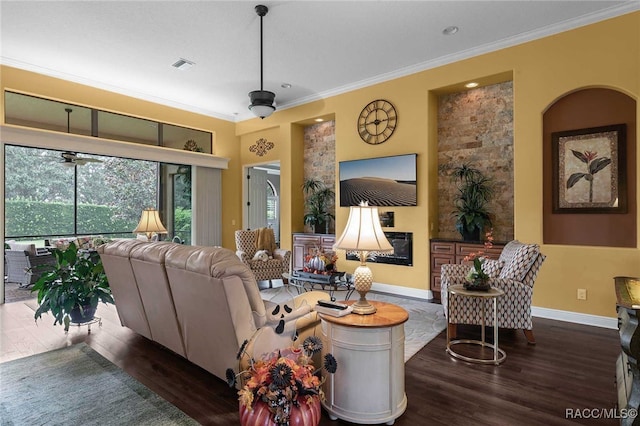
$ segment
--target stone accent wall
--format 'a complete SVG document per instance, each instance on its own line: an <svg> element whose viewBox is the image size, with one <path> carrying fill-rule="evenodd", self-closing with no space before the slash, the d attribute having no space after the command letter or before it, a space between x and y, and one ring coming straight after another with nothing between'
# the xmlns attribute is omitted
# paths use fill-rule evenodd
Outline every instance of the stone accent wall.
<svg viewBox="0 0 640 426"><path fill-rule="evenodd" d="M513 239L514 233L513 172L513 85L511 81L458 93L444 95L439 98L438 123L438 202L439 212L437 236L441 238L462 238L455 228L455 218L452 214L453 196L457 190L449 175L448 168L468 163L481 170L488 177L493 179L495 192L494 197L489 204L489 209L492 214L495 241L509 241Z"/></svg>
<svg viewBox="0 0 640 426"><path fill-rule="evenodd" d="M335 167L336 163L335 148L335 121L332 120L308 126L304 128L304 179L313 178L320 180L326 185L330 187L335 187ZM330 233L334 230L334 223L330 224ZM312 230L305 227L306 233Z"/></svg>

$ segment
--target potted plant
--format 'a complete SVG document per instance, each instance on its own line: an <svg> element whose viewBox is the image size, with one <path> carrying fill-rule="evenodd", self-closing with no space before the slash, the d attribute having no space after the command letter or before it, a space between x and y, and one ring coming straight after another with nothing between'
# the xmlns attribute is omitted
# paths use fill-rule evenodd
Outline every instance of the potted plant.
<svg viewBox="0 0 640 426"><path fill-rule="evenodd" d="M480 241L480 235L487 227L491 227L492 223L487 205L493 195L493 188L491 179L485 176L481 171L469 164L465 164L452 168L452 177L456 184L457 192L454 198L454 208L453 215L457 218L455 226L457 230L462 236L464 241Z"/></svg>
<svg viewBox="0 0 640 426"><path fill-rule="evenodd" d="M75 243L70 243L68 247L64 249L55 248L51 251L57 261L52 270L47 270L36 282L31 291L37 293L37 300L39 305L34 315L35 320L40 319L43 313L50 312L54 317L54 324L64 324L64 330L68 331L70 323L85 323L93 320L99 302L110 303L114 302L101 259L96 253L79 253Z"/></svg>
<svg viewBox="0 0 640 426"><path fill-rule="evenodd" d="M325 233L329 233L329 229L330 221L335 217L332 210L335 194L333 188L326 186L322 181L311 178L304 181L302 188L306 196L305 209L304 224L310 226L314 232Z"/></svg>

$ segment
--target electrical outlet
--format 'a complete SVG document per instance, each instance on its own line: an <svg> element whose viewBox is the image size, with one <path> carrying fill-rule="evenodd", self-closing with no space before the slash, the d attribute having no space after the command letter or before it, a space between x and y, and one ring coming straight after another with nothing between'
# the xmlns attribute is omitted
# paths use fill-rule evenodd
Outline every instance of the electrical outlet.
<svg viewBox="0 0 640 426"><path fill-rule="evenodd" d="M577 292L577 299L580 300L587 300L587 290L585 289L578 289Z"/></svg>

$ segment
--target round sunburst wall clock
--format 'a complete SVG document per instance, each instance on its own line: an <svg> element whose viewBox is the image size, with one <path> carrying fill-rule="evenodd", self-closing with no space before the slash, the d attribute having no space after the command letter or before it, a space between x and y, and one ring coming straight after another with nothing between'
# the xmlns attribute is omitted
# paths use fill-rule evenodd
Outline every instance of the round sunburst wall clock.
<svg viewBox="0 0 640 426"><path fill-rule="evenodd" d="M364 142L374 145L383 143L391 137L397 125L398 116L395 107L388 101L380 99L373 101L366 105L360 114L357 121L357 129L360 136Z"/></svg>

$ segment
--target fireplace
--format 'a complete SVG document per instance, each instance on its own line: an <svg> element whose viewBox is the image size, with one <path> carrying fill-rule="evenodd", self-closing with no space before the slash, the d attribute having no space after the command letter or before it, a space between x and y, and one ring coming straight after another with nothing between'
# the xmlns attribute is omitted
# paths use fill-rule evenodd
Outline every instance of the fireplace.
<svg viewBox="0 0 640 426"><path fill-rule="evenodd" d="M412 266L413 261L412 248L412 233L402 232L384 232L385 235L394 248L394 252L390 253L378 254L374 257L370 257L366 262L389 264L407 266ZM349 260L359 260L355 253L348 253L346 257Z"/></svg>

